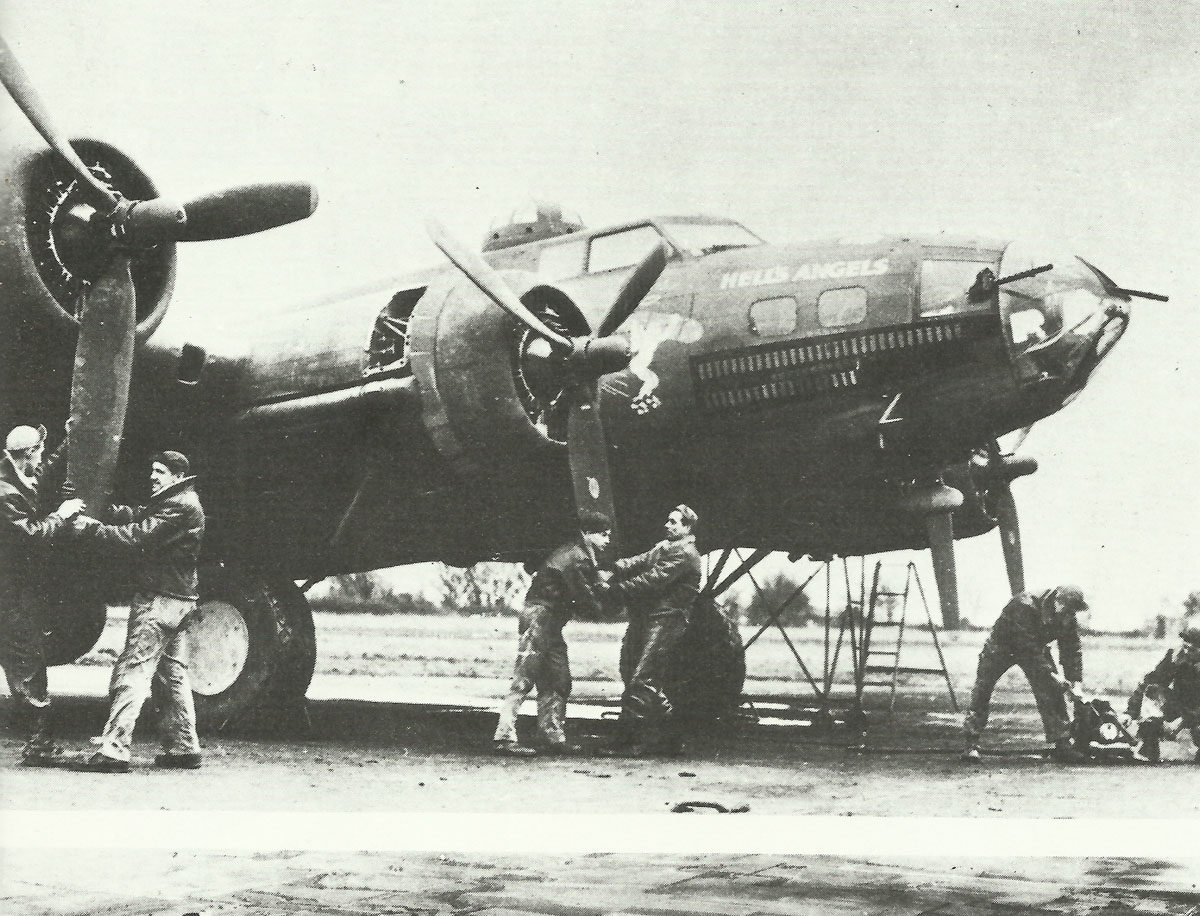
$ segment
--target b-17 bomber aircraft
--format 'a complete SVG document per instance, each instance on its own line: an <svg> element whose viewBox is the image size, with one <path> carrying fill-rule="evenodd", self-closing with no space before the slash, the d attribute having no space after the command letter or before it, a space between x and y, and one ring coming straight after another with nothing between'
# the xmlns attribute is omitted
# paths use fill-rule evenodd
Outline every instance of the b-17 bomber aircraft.
<svg viewBox="0 0 1200 916"><path fill-rule="evenodd" d="M907 237L772 245L730 218L661 216L590 229L554 208L494 231L477 253L431 221L429 232L448 264L245 323L235 338L193 321L181 346L160 346L153 336L172 298L177 243L242 235L306 218L316 195L305 183L243 187L181 205L166 202L131 157L101 140L64 140L10 50L0 44L3 83L50 146L8 147L0 161L0 286L3 290L1 423L72 423L69 477L90 506L137 498L149 454L168 446L191 456L209 517L192 674L201 720L219 724L258 708L304 696L315 663L313 620L297 581L430 560L466 565L488 558L535 563L568 536L581 507L610 512L622 548L642 548L657 538L664 512L683 501L698 510L703 550L742 547L816 557L864 555L907 548L932 550L944 623L958 623L953 540L1000 529L1011 587L1023 588L1019 527L1010 484L1037 462L1002 452L998 438L1050 416L1075 399L1128 327L1133 297L1164 298L1126 288L1073 252L1018 241ZM111 559L97 555L83 571L72 554L72 574L48 577L56 606L51 661L64 664L87 652L103 630L107 602L117 593Z"/></svg>

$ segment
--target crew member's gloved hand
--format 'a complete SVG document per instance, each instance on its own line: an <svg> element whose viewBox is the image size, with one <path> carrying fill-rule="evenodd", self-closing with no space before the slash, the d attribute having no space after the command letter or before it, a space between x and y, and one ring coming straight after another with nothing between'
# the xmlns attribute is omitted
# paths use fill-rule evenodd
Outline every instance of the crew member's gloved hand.
<svg viewBox="0 0 1200 916"><path fill-rule="evenodd" d="M80 532L85 531L99 527L100 523L96 518L84 515L78 515L73 519L72 523L76 531Z"/></svg>
<svg viewBox="0 0 1200 916"><path fill-rule="evenodd" d="M83 501L77 498L71 498L64 501L57 510L57 514L64 519L68 520L74 518L83 510L84 506Z"/></svg>

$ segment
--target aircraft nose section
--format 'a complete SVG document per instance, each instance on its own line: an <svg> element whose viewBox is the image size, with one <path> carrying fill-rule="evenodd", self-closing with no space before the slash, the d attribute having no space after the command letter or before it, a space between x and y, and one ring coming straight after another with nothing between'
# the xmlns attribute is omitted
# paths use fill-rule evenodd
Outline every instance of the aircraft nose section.
<svg viewBox="0 0 1200 916"><path fill-rule="evenodd" d="M1054 411L1074 399L1127 329L1131 314L1128 298L1106 285L1104 276L1085 261L1058 245L1012 242L1002 258L999 282L1000 313L1018 382L1027 397L1040 405L1039 413Z"/></svg>

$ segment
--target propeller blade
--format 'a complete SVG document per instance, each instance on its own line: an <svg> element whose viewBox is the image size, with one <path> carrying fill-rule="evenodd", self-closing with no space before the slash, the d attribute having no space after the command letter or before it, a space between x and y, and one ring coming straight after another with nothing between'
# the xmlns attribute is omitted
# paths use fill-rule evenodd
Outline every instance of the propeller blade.
<svg viewBox="0 0 1200 916"><path fill-rule="evenodd" d="M68 480L73 484L78 495L93 512L108 505L123 432L133 360L136 324L135 295L128 255L117 254L105 270L85 293L72 379L70 442L68 453Z"/></svg>
<svg viewBox="0 0 1200 916"><path fill-rule="evenodd" d="M663 244L658 244L648 253L631 274L619 292L612 306L595 333L594 337L605 337L617 330L637 307L656 282L665 268L668 255Z"/></svg>
<svg viewBox="0 0 1200 916"><path fill-rule="evenodd" d="M1012 595L1025 591L1025 581L1018 515L1015 500L1009 485L997 483L993 498L993 507L998 524L1006 567Z"/></svg>
<svg viewBox="0 0 1200 916"><path fill-rule="evenodd" d="M4 39L0 36L0 80L36 130L78 175L83 184L90 204L106 216L118 207L119 198L96 178L79 157L55 125L47 109L25 71Z"/></svg>
<svg viewBox="0 0 1200 916"><path fill-rule="evenodd" d="M318 203L317 190L307 182L254 184L230 188L192 200L184 205L186 225L177 237L177 241L201 241L239 237L267 230L305 219L314 213Z"/></svg>
<svg viewBox="0 0 1200 916"><path fill-rule="evenodd" d="M952 513L948 512L928 513L924 518L930 547L934 572L939 594L944 629L957 629L960 624Z"/></svg>
<svg viewBox="0 0 1200 916"><path fill-rule="evenodd" d="M431 219L426 222L427 231L434 243L457 268L487 297L532 331L558 347L567 351L575 349L570 339L554 331L526 308L499 275L482 258L459 243L436 221Z"/></svg>
<svg viewBox="0 0 1200 916"><path fill-rule="evenodd" d="M593 385L579 385L571 394L572 401L568 418L568 450L577 513L587 509L604 513L613 524L610 555L618 555L618 534L608 461L606 440L601 418L599 398Z"/></svg>

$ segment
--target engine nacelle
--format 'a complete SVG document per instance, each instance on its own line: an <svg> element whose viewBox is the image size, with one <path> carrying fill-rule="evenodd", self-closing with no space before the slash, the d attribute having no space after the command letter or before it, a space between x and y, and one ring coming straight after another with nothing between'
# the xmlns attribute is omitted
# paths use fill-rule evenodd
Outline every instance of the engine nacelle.
<svg viewBox="0 0 1200 916"><path fill-rule="evenodd" d="M531 415L528 389L524 390L520 379L523 344L528 332L475 288L467 278L455 272L431 284L411 314L409 359L420 386L425 423L436 446L458 472L469 477L489 477L542 457L549 457L562 448ZM526 272L508 271L500 273L529 310L544 317L550 316L568 334L586 334L589 329L578 308L563 291Z"/></svg>
<svg viewBox="0 0 1200 916"><path fill-rule="evenodd" d="M78 324L81 296L103 267L106 250L93 244L94 235L86 221L92 212L77 189L78 179L56 153L45 147L0 149L0 277L8 301L17 303L24 318L69 335ZM150 336L164 317L175 277L175 246L167 243L137 254L130 264L136 292L139 343ZM87 139L72 140L72 146L94 174L129 200L150 200L159 195L152 181L129 157L105 142Z"/></svg>

